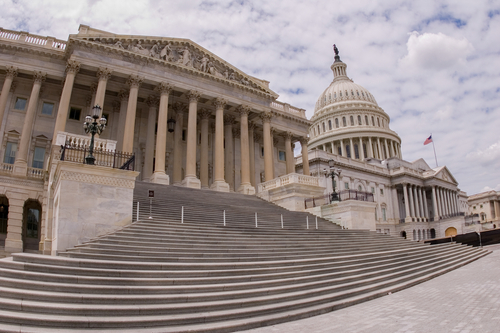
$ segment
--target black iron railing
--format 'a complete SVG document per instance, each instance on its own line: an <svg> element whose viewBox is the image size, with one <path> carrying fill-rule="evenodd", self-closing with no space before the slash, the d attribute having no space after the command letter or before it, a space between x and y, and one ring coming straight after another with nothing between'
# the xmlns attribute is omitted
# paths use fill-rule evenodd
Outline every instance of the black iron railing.
<svg viewBox="0 0 500 333"><path fill-rule="evenodd" d="M94 149L93 154L96 159L95 161L95 165L126 170L135 170L135 156L133 153L129 153L116 151L112 151L98 150ZM75 147L68 145L61 145L61 149L60 160L85 164L85 158L88 154L88 147Z"/></svg>
<svg viewBox="0 0 500 333"><path fill-rule="evenodd" d="M359 201L374 202L374 197L373 193L354 190L344 190L336 193L338 198L340 198L340 201L355 200ZM322 196L310 198L304 200L306 210L308 208L316 207L332 203L332 194L328 194Z"/></svg>

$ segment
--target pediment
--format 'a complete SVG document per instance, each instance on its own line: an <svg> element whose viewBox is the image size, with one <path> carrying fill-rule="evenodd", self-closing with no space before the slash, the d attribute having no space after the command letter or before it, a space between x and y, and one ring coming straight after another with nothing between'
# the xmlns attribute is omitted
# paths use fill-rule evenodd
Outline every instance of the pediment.
<svg viewBox="0 0 500 333"><path fill-rule="evenodd" d="M199 45L188 39L147 36L119 35L95 29L85 26L81 26L78 35L70 35L70 42L75 43L81 42L92 45L102 50L103 47L110 52L121 53L132 59L142 58L144 62L157 62L186 71L242 88L266 95L271 98L275 99L279 96L268 87L268 82L248 75Z"/></svg>
<svg viewBox="0 0 500 333"><path fill-rule="evenodd" d="M458 183L454 177L451 173L446 166L442 166L431 170L435 171L433 172L435 173L431 176L434 178L440 179L451 183L458 184Z"/></svg>
<svg viewBox="0 0 500 333"><path fill-rule="evenodd" d="M424 172L430 170L431 170L431 168L423 158L420 158L410 163L417 169Z"/></svg>

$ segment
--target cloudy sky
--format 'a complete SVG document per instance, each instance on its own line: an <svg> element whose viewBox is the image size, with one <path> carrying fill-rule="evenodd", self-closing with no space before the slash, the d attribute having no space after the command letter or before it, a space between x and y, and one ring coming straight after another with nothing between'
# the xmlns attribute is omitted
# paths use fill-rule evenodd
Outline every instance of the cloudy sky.
<svg viewBox="0 0 500 333"><path fill-rule="evenodd" d="M6 29L18 30L65 39L71 34L77 33L79 23L115 33L189 38L247 73L270 81L271 88L280 95L280 100L307 110L308 119L312 116L316 99L334 78L329 67L333 61L332 43L337 45L342 59L348 66L348 76L371 92L391 118L391 128L402 137L403 157L410 161L423 157L431 167L436 167L432 145L423 146L423 141L432 133L434 139L439 165L447 165L459 183L459 187L471 194L490 189L500 189L500 1L476 0L431 1L315 0L198 1L194 0L173 1L119 0L0 0L0 26Z"/></svg>

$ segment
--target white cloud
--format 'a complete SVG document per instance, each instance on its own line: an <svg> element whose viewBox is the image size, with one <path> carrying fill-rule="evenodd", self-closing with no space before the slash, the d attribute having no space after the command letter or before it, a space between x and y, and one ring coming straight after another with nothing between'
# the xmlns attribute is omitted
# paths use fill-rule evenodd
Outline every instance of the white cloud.
<svg viewBox="0 0 500 333"><path fill-rule="evenodd" d="M464 37L457 39L446 35L442 33L426 33L420 34L415 31L411 33L407 43L408 54L400 61L402 65L409 68L424 69L442 69L465 64L465 59L474 49L471 43Z"/></svg>

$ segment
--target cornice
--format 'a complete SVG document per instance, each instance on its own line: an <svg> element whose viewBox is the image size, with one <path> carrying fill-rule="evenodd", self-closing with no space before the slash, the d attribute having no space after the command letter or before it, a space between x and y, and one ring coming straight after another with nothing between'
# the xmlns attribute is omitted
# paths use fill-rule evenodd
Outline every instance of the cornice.
<svg viewBox="0 0 500 333"><path fill-rule="evenodd" d="M67 51L65 50L51 49L43 47L40 47L35 44L24 44L12 42L5 40L1 40L0 45L0 50L12 51L19 52L23 52L39 56L43 56L55 59L62 60L67 59Z"/></svg>

